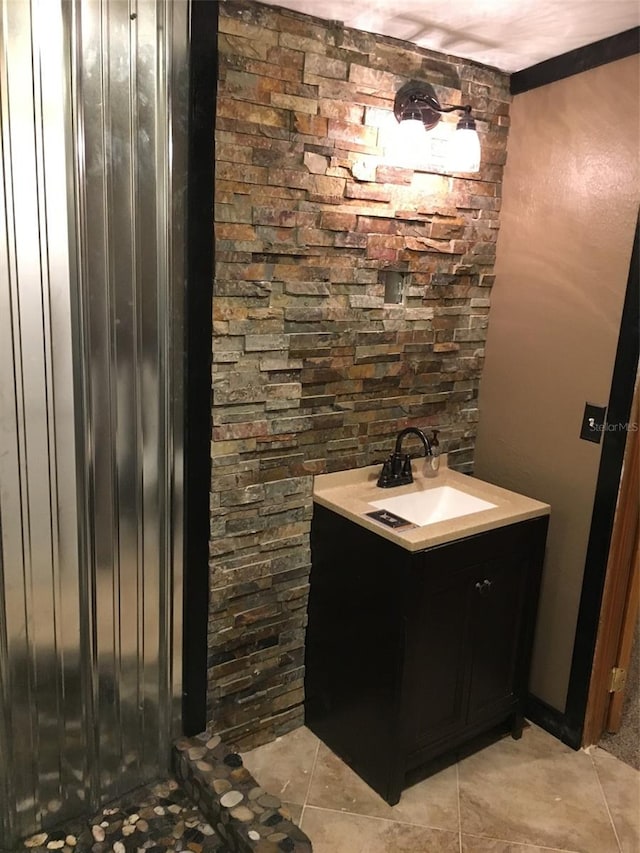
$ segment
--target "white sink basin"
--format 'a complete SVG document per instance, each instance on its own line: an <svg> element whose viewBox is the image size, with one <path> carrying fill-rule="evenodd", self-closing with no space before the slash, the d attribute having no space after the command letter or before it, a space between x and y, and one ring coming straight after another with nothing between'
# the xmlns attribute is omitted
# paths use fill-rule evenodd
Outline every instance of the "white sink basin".
<svg viewBox="0 0 640 853"><path fill-rule="evenodd" d="M431 489L385 498L379 501L372 502L372 506L389 511L420 527L495 508L495 504L476 497L449 486L442 486Z"/></svg>

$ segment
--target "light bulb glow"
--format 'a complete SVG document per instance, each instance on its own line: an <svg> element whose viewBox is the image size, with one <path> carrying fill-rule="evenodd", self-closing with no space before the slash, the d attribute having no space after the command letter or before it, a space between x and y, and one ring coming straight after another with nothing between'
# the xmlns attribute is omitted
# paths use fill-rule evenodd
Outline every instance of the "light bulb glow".
<svg viewBox="0 0 640 853"><path fill-rule="evenodd" d="M450 170L456 172L474 173L479 171L480 167L481 151L479 138L476 130L465 128L460 128L455 130L451 138L448 157Z"/></svg>
<svg viewBox="0 0 640 853"><path fill-rule="evenodd" d="M424 125L420 119L406 119L401 121L397 129L396 156L398 163L410 168L418 162L425 144L425 130Z"/></svg>
<svg viewBox="0 0 640 853"><path fill-rule="evenodd" d="M401 122L398 129L398 141L410 150L416 146L423 145L425 140L425 129L421 120L417 119L408 119Z"/></svg>

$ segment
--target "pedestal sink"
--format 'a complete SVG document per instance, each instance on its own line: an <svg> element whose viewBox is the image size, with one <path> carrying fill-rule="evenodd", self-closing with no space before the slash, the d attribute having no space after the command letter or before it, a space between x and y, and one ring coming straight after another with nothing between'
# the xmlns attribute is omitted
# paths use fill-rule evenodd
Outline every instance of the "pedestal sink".
<svg viewBox="0 0 640 853"><path fill-rule="evenodd" d="M406 494L389 497L370 503L374 507L391 512L420 527L495 508L497 505L449 486L441 486L430 489L416 491Z"/></svg>

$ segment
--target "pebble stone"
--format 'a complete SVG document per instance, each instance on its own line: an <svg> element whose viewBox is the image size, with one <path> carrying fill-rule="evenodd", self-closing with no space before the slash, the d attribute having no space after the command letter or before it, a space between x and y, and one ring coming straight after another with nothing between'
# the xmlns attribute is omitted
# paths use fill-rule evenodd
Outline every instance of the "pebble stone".
<svg viewBox="0 0 640 853"><path fill-rule="evenodd" d="M100 825L94 825L92 828L92 834L96 842L100 842L104 841L105 837L105 833L104 828Z"/></svg>
<svg viewBox="0 0 640 853"><path fill-rule="evenodd" d="M235 784L242 782L249 781L253 782L251 775L247 769L243 767L237 769L231 770L230 777Z"/></svg>
<svg viewBox="0 0 640 853"><path fill-rule="evenodd" d="M253 811L249 808L245 806L240 805L230 811L231 816L238 820L242 822L248 822L253 820L255 816Z"/></svg>
<svg viewBox="0 0 640 853"><path fill-rule="evenodd" d="M39 847L43 846L46 842L48 837L48 833L40 833L25 840L24 843L25 847L31 848L34 847Z"/></svg>
<svg viewBox="0 0 640 853"><path fill-rule="evenodd" d="M160 787L139 789L125 796L114 805L103 809L88 822L77 820L60 829L39 833L22 842L25 853L129 853L228 853L232 852L218 836L183 790L171 779ZM164 813L160 816L153 810L158 805ZM141 812L149 815L148 820L140 818Z"/></svg>
<svg viewBox="0 0 640 853"><path fill-rule="evenodd" d="M232 808L239 804L244 799L244 795L240 791L232 790L222 796L220 800L221 805L226 808Z"/></svg>
<svg viewBox="0 0 640 853"><path fill-rule="evenodd" d="M198 760L203 758L207 753L207 749L205 745L201 747L193 747L188 750L188 755L191 760Z"/></svg>
<svg viewBox="0 0 640 853"><path fill-rule="evenodd" d="M185 738L180 741L177 777L137 789L105 807L88 821L76 820L59 829L34 835L23 842L23 850L33 853L163 853L229 853L252 850L275 853L310 853L311 847L303 832L293 825L279 798L271 795L256 783L236 749L224 744L218 736L208 737L204 735L194 739ZM213 825L207 821L206 814L215 815Z"/></svg>
<svg viewBox="0 0 640 853"><path fill-rule="evenodd" d="M281 807L281 800L274 796L268 794L264 794L258 798L258 804L266 808L273 809L277 809Z"/></svg>

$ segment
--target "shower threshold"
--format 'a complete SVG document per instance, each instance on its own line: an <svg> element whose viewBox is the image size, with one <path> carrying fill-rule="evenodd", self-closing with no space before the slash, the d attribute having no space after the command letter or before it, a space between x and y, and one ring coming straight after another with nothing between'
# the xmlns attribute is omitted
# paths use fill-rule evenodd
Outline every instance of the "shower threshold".
<svg viewBox="0 0 640 853"><path fill-rule="evenodd" d="M164 781L136 789L106 806L90 819L79 819L51 830L34 835L22 842L14 853L50 853L55 850L64 853L137 853L170 853L182 851L189 853L230 853L228 847L174 779Z"/></svg>

